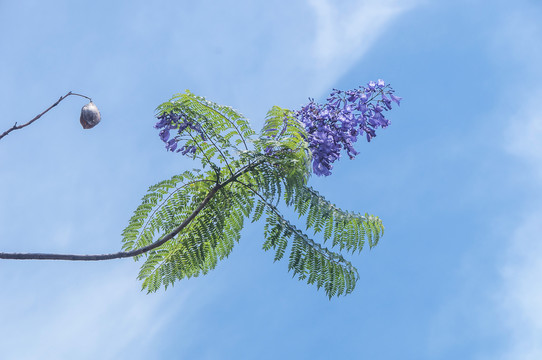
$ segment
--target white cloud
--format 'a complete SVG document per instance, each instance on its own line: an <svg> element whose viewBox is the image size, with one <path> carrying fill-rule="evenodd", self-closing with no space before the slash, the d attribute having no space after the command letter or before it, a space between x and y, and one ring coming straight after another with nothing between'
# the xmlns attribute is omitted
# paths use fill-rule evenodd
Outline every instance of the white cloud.
<svg viewBox="0 0 542 360"><path fill-rule="evenodd" d="M540 14L540 8L531 8L532 4L528 3L509 13L496 37L506 51L502 52L504 60L511 59L516 62L513 66L519 67L529 76L521 81L522 87L516 98L518 102L518 111L510 117L505 133L505 146L507 151L517 157L524 165L522 174L516 174L523 184L530 187L532 196L524 202L523 208L515 209L515 213L524 213L523 219L510 236L509 246L505 250L504 261L500 268L501 280L500 289L495 293L496 305L494 310L501 322L503 331L506 335L505 350L501 358L505 360L542 360L542 236L542 199L540 195L542 174L542 111L540 104L542 89L539 84L542 77L539 65L542 60L542 53L538 44L542 29L536 14Z"/></svg>
<svg viewBox="0 0 542 360"><path fill-rule="evenodd" d="M312 58L308 61L310 69L318 76L320 82L318 88L319 92L328 90L332 83L347 72L369 49L377 38L383 33L392 20L409 8L413 6L413 2L405 1L342 1L320 0L307 0L316 16L314 39L311 43Z"/></svg>
<svg viewBox="0 0 542 360"><path fill-rule="evenodd" d="M497 229L512 229L504 234L504 246L494 247L495 241L485 243L476 253L466 255L463 264L469 271L464 271L464 282L450 302L443 305L435 320L437 335L432 341L436 352L443 352L454 347L479 341L478 351L474 355L478 359L521 360L542 360L542 187L542 109L540 105L542 72L539 65L542 61L542 47L538 46L542 31L539 19L540 7L528 2L520 1L511 9L508 2L501 1L494 5L500 8L500 20L492 31L491 58L499 66L508 70L500 77L509 81L502 85L502 103L495 112L495 124L502 129L501 137L496 139L502 149L516 159L511 167L508 159L499 164L513 170L507 175L516 183L501 190L514 192L516 186L531 190L528 198L518 198L515 204L506 205L507 221L501 218L490 220ZM483 262L488 256L495 259L499 262L490 269L491 262ZM491 230L489 236L499 237L498 230Z"/></svg>
<svg viewBox="0 0 542 360"><path fill-rule="evenodd" d="M408 2L388 1L363 1L351 2L323 0L308 0L309 5L313 8L316 16L316 36L312 46L317 68L333 68L338 62L346 69L366 52L391 21L410 6Z"/></svg>
<svg viewBox="0 0 542 360"><path fill-rule="evenodd" d="M536 174L542 177L542 110L540 107L540 99L542 99L542 88L524 97L525 106L510 119L510 123L506 136L509 140L507 144L507 148L509 152L517 156L522 160L527 161Z"/></svg>
<svg viewBox="0 0 542 360"><path fill-rule="evenodd" d="M535 360L542 359L542 288L541 284L542 274L542 211L539 193L542 176L542 112L539 106L539 100L542 93L541 89L531 93L531 98L526 100L524 107L511 118L507 134L508 142L506 146L509 152L517 156L526 166L522 181L532 186L533 198L528 200L520 212L527 213L511 236L508 247L505 253L505 260L500 269L502 282L499 290L496 295L497 303L495 311L502 322L503 330L507 335L506 351L502 355L503 360Z"/></svg>
<svg viewBox="0 0 542 360"><path fill-rule="evenodd" d="M508 334L508 340L507 349L501 358L508 360L535 360L542 359L542 288L541 284L542 274L542 211L530 215L515 232L510 247L507 252L507 258L501 270L502 274L502 286L496 297L498 298L498 313Z"/></svg>
<svg viewBox="0 0 542 360"><path fill-rule="evenodd" d="M517 157L519 172L510 175L517 181L531 189L530 197L506 209L507 219L500 218L489 220L493 229L488 231L487 238L472 252L465 254L459 270L463 277L460 286L435 315L428 343L429 351L439 355L466 344L479 343L472 354L475 359L522 360L537 360L542 359L542 268L542 200L540 196L542 168L541 144L542 134L542 111L538 110L536 96L542 92L534 91L532 99L524 101L524 107L509 117L509 127L503 128L504 148ZM515 191L514 186L503 187L502 191ZM501 240L499 232L505 232Z"/></svg>
<svg viewBox="0 0 542 360"><path fill-rule="evenodd" d="M99 274L80 274L74 279L63 273L63 285L59 284L59 277L50 273L44 278L49 279L47 286L36 287L31 294L23 283L17 283L12 288L4 278L2 282L10 297L3 296L0 300L2 315L0 333L0 344L2 348L2 359L11 360L37 359L41 358L54 359L98 359L140 358L150 348L147 346L171 314L172 309L164 311L165 296L162 292L148 296L140 292L140 284L135 280L134 267L118 264ZM28 280L32 285L35 280Z"/></svg>
<svg viewBox="0 0 542 360"><path fill-rule="evenodd" d="M217 4L211 8L195 5L190 7L191 16L179 24L176 32L172 33L167 45L170 50L164 54L173 64L180 64L170 75L174 78L178 75L185 83L192 82L209 97L226 94L231 97L225 101L233 103L245 113L257 112L257 118L273 104L289 107L298 106L309 97L323 96L366 53L376 40L400 14L414 5L414 1L387 0L383 1L333 0L299 0L290 2L286 8L273 3L260 3L257 7L251 1L242 1L232 4ZM148 11L140 7L136 12L143 12L142 21L146 21ZM186 41L190 34L198 34L198 40ZM236 20L224 17L224 13L236 14ZM169 24L162 22L163 30L169 33ZM215 60L202 62L206 57ZM145 7L155 6L149 3Z"/></svg>

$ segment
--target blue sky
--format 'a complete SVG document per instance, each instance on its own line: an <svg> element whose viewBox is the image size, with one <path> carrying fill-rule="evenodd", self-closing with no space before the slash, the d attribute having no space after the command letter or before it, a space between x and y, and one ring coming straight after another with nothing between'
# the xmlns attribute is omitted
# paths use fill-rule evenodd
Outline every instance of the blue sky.
<svg viewBox="0 0 542 360"><path fill-rule="evenodd" d="M0 250L7 252L105 253L119 251L121 231L149 185L193 166L188 159L166 152L153 127L155 106L186 89L242 111L258 130L267 109L274 105L296 109L310 97L322 100L332 88L352 88L378 78L386 79L405 101L388 115L393 123L370 143L358 142L359 156L353 161L341 160L330 177L310 179L313 186L342 208L380 215L387 230L378 247L350 257L362 276L353 295L329 301L324 293L291 278L285 262L272 263L272 254L262 252L263 224L248 225L232 255L207 276L180 282L170 289L146 296L136 278L139 264L129 260L93 263L0 261L0 345L3 359L145 359L275 359L279 358L322 359L542 359L542 200L542 69L542 7L538 1L398 1L302 0L285 2L139 1L124 2L0 1L0 131L29 120L70 90L91 96L101 111L103 122L92 130L82 130L78 118L85 99L70 97L29 128L12 133L0 141Z"/></svg>

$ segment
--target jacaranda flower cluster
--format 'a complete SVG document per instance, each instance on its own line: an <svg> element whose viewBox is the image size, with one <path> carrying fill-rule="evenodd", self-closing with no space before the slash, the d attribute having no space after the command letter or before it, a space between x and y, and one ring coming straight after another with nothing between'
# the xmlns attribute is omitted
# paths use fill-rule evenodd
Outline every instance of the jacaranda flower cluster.
<svg viewBox="0 0 542 360"><path fill-rule="evenodd" d="M157 129L161 129L159 133L160 138L165 142L167 151L172 151L181 152L183 155L188 154L194 154L196 150L196 146L183 146L177 149L177 145L181 138L182 133L187 129L191 129L197 132L201 137L204 142L205 140L205 135L200 124L189 119L183 114L179 114L172 112L156 117L160 120L153 126ZM170 138L170 131L176 131L177 134L172 138Z"/></svg>
<svg viewBox="0 0 542 360"><path fill-rule="evenodd" d="M308 134L308 141L312 154L313 173L319 176L329 176L333 167L332 163L340 158L341 150L345 149L351 160L359 153L353 148L353 143L357 141L357 137L365 132L368 142L377 135L375 130L380 127L385 128L391 123L382 112L392 109L392 101L400 105L401 98L394 95L394 90L380 78L377 82L371 81L365 86L361 86L357 89L343 91L334 89L330 96L325 104L316 104L312 98L309 103L296 113L298 118L303 124Z"/></svg>

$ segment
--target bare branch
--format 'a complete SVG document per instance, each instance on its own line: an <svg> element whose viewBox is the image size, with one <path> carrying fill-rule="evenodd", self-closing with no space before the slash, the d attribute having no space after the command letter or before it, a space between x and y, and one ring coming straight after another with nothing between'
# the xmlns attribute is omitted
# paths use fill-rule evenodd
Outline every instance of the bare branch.
<svg viewBox="0 0 542 360"><path fill-rule="evenodd" d="M208 193L204 199L196 209L176 228L158 240L144 247L130 251L105 254L86 255L68 254L40 253L0 253L0 259L29 260L56 260L79 261L96 261L117 259L137 256L152 250L162 245L175 237L180 232L190 224L193 219L197 216L220 189L237 180L240 176L256 167L262 163L262 161L258 161L245 166L238 170L236 174L231 177L224 182L216 184Z"/></svg>
<svg viewBox="0 0 542 360"><path fill-rule="evenodd" d="M18 130L23 128L31 124L37 120L46 113L56 106L63 100L68 97L72 95L74 96L78 96L86 98L91 101L93 100L89 97L80 94L74 93L70 91L65 95L60 97L57 101L44 111L26 123L22 125L17 125L17 122L9 129L4 132L0 135L0 140L11 132L15 130Z"/></svg>
<svg viewBox="0 0 542 360"><path fill-rule="evenodd" d="M149 245L138 249L126 252L120 252L108 254L88 255L61 254L41 253L0 253L0 259L34 260L57 260L80 261L95 261L116 259L132 257L145 253L162 245L173 238L191 222L207 204L221 187L222 186L217 185L209 192L205 198L189 217L184 220L178 227L163 237Z"/></svg>

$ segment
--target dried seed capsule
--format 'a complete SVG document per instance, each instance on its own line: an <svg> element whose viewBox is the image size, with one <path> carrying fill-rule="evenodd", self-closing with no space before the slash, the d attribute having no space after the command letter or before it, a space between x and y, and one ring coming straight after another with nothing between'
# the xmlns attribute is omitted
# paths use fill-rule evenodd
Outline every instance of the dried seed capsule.
<svg viewBox="0 0 542 360"><path fill-rule="evenodd" d="M81 111L80 122L84 129L88 129L92 128L100 122L101 116L99 111L95 104L91 101L83 107Z"/></svg>

